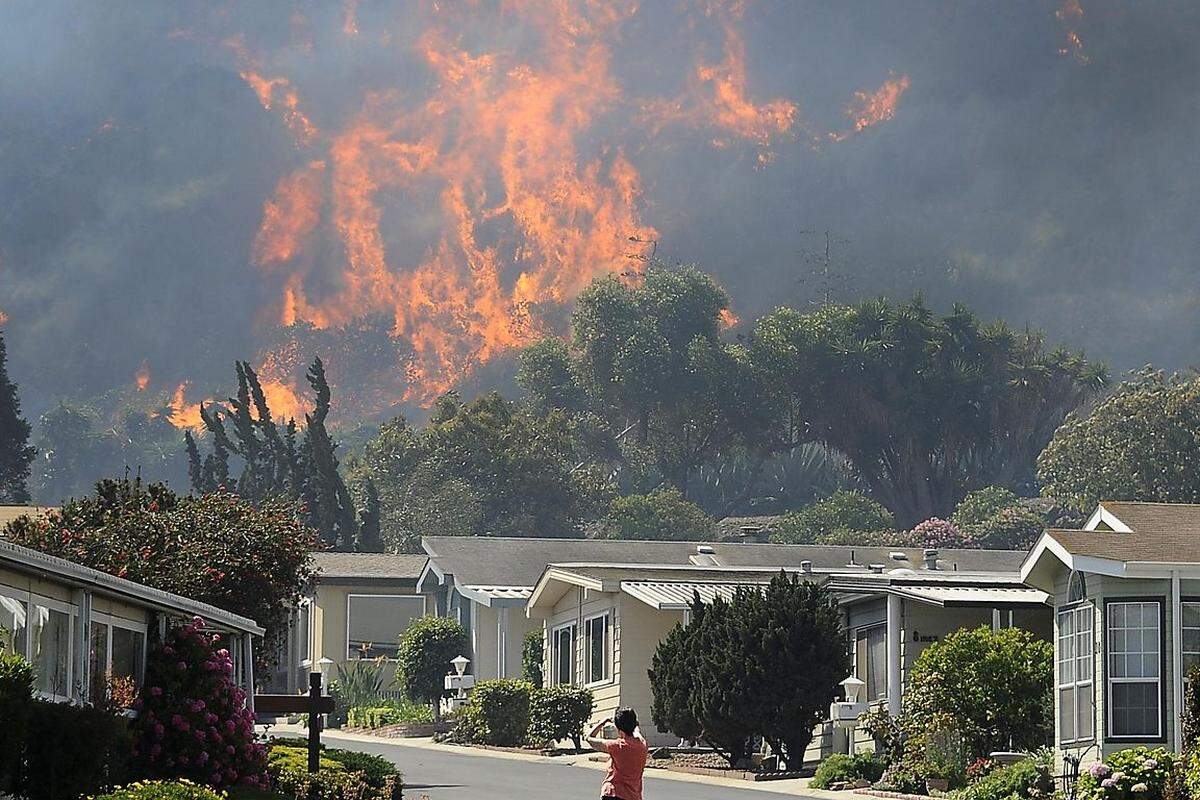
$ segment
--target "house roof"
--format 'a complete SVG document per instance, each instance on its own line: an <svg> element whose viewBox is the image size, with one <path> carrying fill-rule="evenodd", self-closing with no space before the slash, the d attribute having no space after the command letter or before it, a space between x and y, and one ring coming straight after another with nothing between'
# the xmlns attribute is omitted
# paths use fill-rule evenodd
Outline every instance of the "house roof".
<svg viewBox="0 0 1200 800"><path fill-rule="evenodd" d="M0 563L22 572L35 572L62 584L89 589L104 596L135 601L145 606L182 615L199 616L207 623L226 629L263 635L264 629L253 620L217 607L172 593L134 582L0 539Z"/></svg>
<svg viewBox="0 0 1200 800"><path fill-rule="evenodd" d="M329 582L336 581L354 582L359 581L410 581L415 583L424 567L428 557L422 554L349 553L343 552L315 552L313 556L314 565L319 572L317 580Z"/></svg>
<svg viewBox="0 0 1200 800"><path fill-rule="evenodd" d="M452 575L457 585L533 588L548 564L617 564L697 566L707 563L714 565L798 569L803 561L811 561L814 568L843 568L853 560L857 565L884 564L922 569L923 550L906 548L740 543L481 537L436 537L424 537L423 545L430 558L430 569L440 576ZM941 571L1017 571L1025 553L1018 551L978 550L941 550L938 563ZM698 548L711 548L711 556L703 555ZM893 552L903 557L899 560L892 557Z"/></svg>
<svg viewBox="0 0 1200 800"><path fill-rule="evenodd" d="M1125 562L1200 563L1200 505L1118 501L1105 501L1100 503L1083 530L1066 530L1052 529L1045 532L1068 553Z"/></svg>
<svg viewBox="0 0 1200 800"><path fill-rule="evenodd" d="M49 507L6 505L0 505L0 528L3 528L13 521L23 516L43 517L58 509Z"/></svg>

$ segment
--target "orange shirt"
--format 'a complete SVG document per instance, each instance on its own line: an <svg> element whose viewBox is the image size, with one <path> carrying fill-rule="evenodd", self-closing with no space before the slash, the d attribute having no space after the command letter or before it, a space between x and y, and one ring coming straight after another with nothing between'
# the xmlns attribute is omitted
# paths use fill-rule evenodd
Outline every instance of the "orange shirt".
<svg viewBox="0 0 1200 800"><path fill-rule="evenodd" d="M604 748L610 757L610 765L601 792L602 797L616 797L622 800L642 800L643 773L648 756L648 746L644 740L621 732L618 739L604 742Z"/></svg>

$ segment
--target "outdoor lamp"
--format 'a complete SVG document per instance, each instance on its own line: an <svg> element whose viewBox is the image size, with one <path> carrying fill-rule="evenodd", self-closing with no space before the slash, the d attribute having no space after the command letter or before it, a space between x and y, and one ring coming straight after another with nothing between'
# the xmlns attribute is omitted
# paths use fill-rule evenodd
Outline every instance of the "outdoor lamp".
<svg viewBox="0 0 1200 800"><path fill-rule="evenodd" d="M840 684L843 688L845 698L847 702L854 703L860 702L862 694L866 687L866 683L860 679L852 675L840 682Z"/></svg>
<svg viewBox="0 0 1200 800"><path fill-rule="evenodd" d="M458 676L464 676L467 665L470 663L470 660L464 656L460 655L451 660L451 662Z"/></svg>

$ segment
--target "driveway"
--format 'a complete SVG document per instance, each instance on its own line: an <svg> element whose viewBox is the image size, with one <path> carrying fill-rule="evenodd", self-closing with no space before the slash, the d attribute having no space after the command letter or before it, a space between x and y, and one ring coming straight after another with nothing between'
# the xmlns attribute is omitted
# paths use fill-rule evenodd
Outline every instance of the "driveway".
<svg viewBox="0 0 1200 800"><path fill-rule="evenodd" d="M395 763L404 775L406 800L516 800L597 800L603 772L596 767L572 764L579 759L561 757L532 759L476 750L457 752L452 749L405 742L367 741L326 732L323 736L328 745L384 756ZM795 789L786 793L756 788L740 788L695 780L646 777L644 791L645 800L781 800L800 796Z"/></svg>

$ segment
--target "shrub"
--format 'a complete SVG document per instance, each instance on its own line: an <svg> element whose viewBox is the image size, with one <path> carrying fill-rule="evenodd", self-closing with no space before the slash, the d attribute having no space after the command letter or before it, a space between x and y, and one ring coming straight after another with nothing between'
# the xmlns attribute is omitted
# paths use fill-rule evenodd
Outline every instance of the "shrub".
<svg viewBox="0 0 1200 800"><path fill-rule="evenodd" d="M21 772L30 714L33 706L33 688L34 674L31 665L18 656L4 650L4 643L0 640L0 718L3 722L0 726L0 794L10 794L15 791Z"/></svg>
<svg viewBox="0 0 1200 800"><path fill-rule="evenodd" d="M845 530L863 532L887 531L894 529L894 521L890 512L877 502L859 493L846 490L839 490L828 497L799 510L785 515L773 537L777 541L788 543L807 544L822 542L836 532Z"/></svg>
<svg viewBox="0 0 1200 800"><path fill-rule="evenodd" d="M244 691L233 681L233 665L228 651L220 647L220 637L203 633L203 620L197 617L187 624L170 629L163 642L153 647L147 662L145 687L139 700L140 712L135 724L135 758L142 773L153 778L183 777L218 788L243 783L255 786L265 786L265 748L254 741L254 715L246 708Z"/></svg>
<svg viewBox="0 0 1200 800"><path fill-rule="evenodd" d="M131 739L125 719L102 709L36 700L33 704L29 720L28 741L38 743L26 748L26 767L21 790L17 794L31 800L71 800L101 792L130 778L129 756Z"/></svg>
<svg viewBox="0 0 1200 800"><path fill-rule="evenodd" d="M433 713L429 707L405 701L400 701L389 705L349 708L347 715L347 724L351 726L370 729L399 724L426 724L433 721Z"/></svg>
<svg viewBox="0 0 1200 800"><path fill-rule="evenodd" d="M534 687L525 681L513 680L489 680L477 684L468 703L464 708L456 732L462 738L467 741L498 746L519 746L525 743L530 725L530 713L531 697Z"/></svg>
<svg viewBox="0 0 1200 800"><path fill-rule="evenodd" d="M416 619L401 636L397 656L397 681L407 696L421 702L437 703L444 693L444 678L451 668L450 661L465 652L468 646L466 633L458 622L447 618L430 616Z"/></svg>
<svg viewBox="0 0 1200 800"><path fill-rule="evenodd" d="M570 738L577 750L582 748L583 729L591 714L594 704L593 693L587 688L559 685L543 688L535 688L531 695L530 713L529 740L536 743L557 741Z"/></svg>
<svg viewBox="0 0 1200 800"><path fill-rule="evenodd" d="M307 752L304 748L275 745L268 754L268 767L274 788L299 800L399 800L402 788L399 774L391 763L381 757L337 749L326 749L321 754L318 773L312 774L307 771Z"/></svg>
<svg viewBox="0 0 1200 800"><path fill-rule="evenodd" d="M678 489L672 487L653 491L647 494L636 494L614 498L605 517L593 533L596 538L642 540L707 541L715 538L717 529L715 520L699 506L685 499Z"/></svg>
<svg viewBox="0 0 1200 800"><path fill-rule="evenodd" d="M914 527L907 537L913 546L929 548L950 549L972 547L976 546L973 540L965 533L952 523L935 517L925 520Z"/></svg>
<svg viewBox="0 0 1200 800"><path fill-rule="evenodd" d="M967 767L971 760L969 746L961 730L949 716L940 714L935 717L932 727L921 737L923 745L923 755L921 770L925 777L947 779L953 787L961 786L965 783Z"/></svg>
<svg viewBox="0 0 1200 800"><path fill-rule="evenodd" d="M898 762L902 758L904 747L904 741L903 730L899 719L891 715L885 707L882 706L863 715L860 719L860 725L866 733L874 738L877 748L878 754L882 756L888 765Z"/></svg>
<svg viewBox="0 0 1200 800"><path fill-rule="evenodd" d="M1184 752L1190 752L1196 748L1197 740L1200 736L1200 665L1193 665L1187 673L1187 679L1185 686L1182 713Z"/></svg>
<svg viewBox="0 0 1200 800"><path fill-rule="evenodd" d="M991 518L1001 511L1016 505L1020 502L1019 496L1008 488L997 486L989 486L969 493L959 502L949 520L960 529L967 529Z"/></svg>
<svg viewBox="0 0 1200 800"><path fill-rule="evenodd" d="M1163 748L1152 748L1140 746L1112 753L1104 762L1097 762L1081 770L1077 786L1077 797L1081 800L1125 800L1129 798L1164 798L1181 768L1176 755ZM1190 770L1186 780L1191 785Z"/></svg>
<svg viewBox="0 0 1200 800"><path fill-rule="evenodd" d="M1048 750L1035 757L1026 759L1007 766L995 767L981 776L974 782L954 795L954 800L1005 800L1025 798L1048 798L1053 794L1055 787L1050 754Z"/></svg>
<svg viewBox="0 0 1200 800"><path fill-rule="evenodd" d="M1029 631L1013 628L994 631L987 627L958 630L926 648L915 661L904 706L903 725L917 747L922 735L935 727L933 723L940 714L951 717L966 739L972 760L997 750L1035 750L1050 742L1053 730L1051 691L1053 663L1053 645L1035 638Z"/></svg>
<svg viewBox="0 0 1200 800"><path fill-rule="evenodd" d="M907 760L891 764L873 788L905 794L926 794L926 784L924 779L913 765Z"/></svg>
<svg viewBox="0 0 1200 800"><path fill-rule="evenodd" d="M536 687L544 686L543 664L544 652L544 638L542 630L536 629L527 633L523 640L522 651L522 679L528 681Z"/></svg>
<svg viewBox="0 0 1200 800"><path fill-rule="evenodd" d="M223 791L214 791L211 787L198 785L185 779L170 781L141 781L117 788L96 797L91 800L226 800L227 796Z"/></svg>
<svg viewBox="0 0 1200 800"><path fill-rule="evenodd" d="M1023 505L1018 505L998 511L993 517L967 529L968 535L980 547L991 549L1026 550L1034 544L1046 527L1045 521L1036 513Z"/></svg>
<svg viewBox="0 0 1200 800"><path fill-rule="evenodd" d="M829 789L834 783L862 780L874 782L881 778L885 769L885 762L876 756L868 753L859 753L854 755L842 754L834 754L827 757L820 763L809 783L810 787L818 789Z"/></svg>

